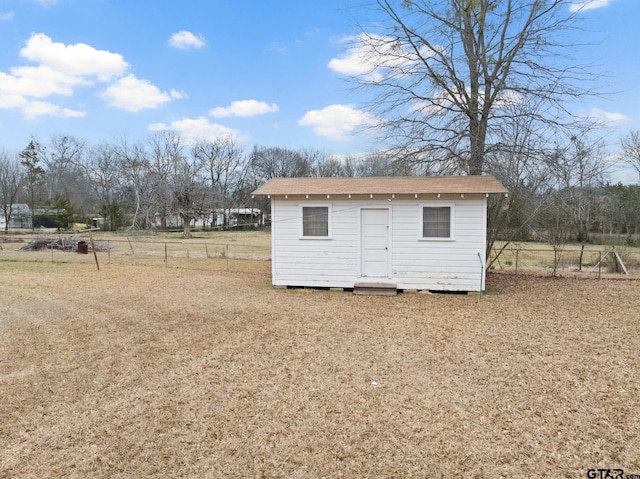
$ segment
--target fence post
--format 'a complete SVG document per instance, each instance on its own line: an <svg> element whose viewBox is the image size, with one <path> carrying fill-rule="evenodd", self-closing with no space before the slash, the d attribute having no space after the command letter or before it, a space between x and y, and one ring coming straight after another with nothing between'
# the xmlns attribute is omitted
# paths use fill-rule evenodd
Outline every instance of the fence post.
<svg viewBox="0 0 640 479"><path fill-rule="evenodd" d="M165 252L165 256L164 261L165 261L165 265L168 265L168 247L166 242L165 241L164 248Z"/></svg>
<svg viewBox="0 0 640 479"><path fill-rule="evenodd" d="M601 277L601 273L602 255L602 251L599 251L598 269L598 279L602 278Z"/></svg>
<svg viewBox="0 0 640 479"><path fill-rule="evenodd" d="M579 259L579 271L582 271L582 267L583 257L585 246L586 245L582 244Z"/></svg>
<svg viewBox="0 0 640 479"><path fill-rule="evenodd" d="M100 270L99 265L99 263L97 253L95 246L95 245L91 232L89 232L90 241L93 253L98 272Z"/></svg>
<svg viewBox="0 0 640 479"><path fill-rule="evenodd" d="M229 269L229 243L225 244L225 250L226 266L226 270L228 273Z"/></svg>
<svg viewBox="0 0 640 479"><path fill-rule="evenodd" d="M515 268L515 274L517 277L518 273L519 257L519 249L520 248L516 249L516 253Z"/></svg>

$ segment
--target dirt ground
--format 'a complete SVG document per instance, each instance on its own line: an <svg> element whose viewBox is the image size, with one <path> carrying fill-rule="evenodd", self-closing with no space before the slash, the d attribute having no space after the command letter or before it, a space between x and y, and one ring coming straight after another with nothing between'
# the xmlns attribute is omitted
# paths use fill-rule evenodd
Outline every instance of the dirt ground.
<svg viewBox="0 0 640 479"><path fill-rule="evenodd" d="M76 264L0 262L0 478L99 478L330 477L583 478L591 468L623 468L626 474L640 474L640 282L636 280L599 280L489 274L486 295L401 294L395 297L356 296L345 292L272 289L268 262L256 262L255 273L231 273L137 266Z"/></svg>

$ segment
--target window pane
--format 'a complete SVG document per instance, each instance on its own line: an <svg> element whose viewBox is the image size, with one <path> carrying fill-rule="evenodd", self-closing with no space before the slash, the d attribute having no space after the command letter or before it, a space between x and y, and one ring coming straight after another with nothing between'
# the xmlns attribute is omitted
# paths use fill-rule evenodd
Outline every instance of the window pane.
<svg viewBox="0 0 640 479"><path fill-rule="evenodd" d="M303 207L303 236L328 236L328 207Z"/></svg>
<svg viewBox="0 0 640 479"><path fill-rule="evenodd" d="M450 237L450 223L451 207L423 207L423 237L448 238Z"/></svg>

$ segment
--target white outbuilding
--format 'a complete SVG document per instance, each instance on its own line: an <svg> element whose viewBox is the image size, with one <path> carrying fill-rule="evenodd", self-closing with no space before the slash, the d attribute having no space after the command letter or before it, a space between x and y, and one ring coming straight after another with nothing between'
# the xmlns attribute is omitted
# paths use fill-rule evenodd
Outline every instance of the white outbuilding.
<svg viewBox="0 0 640 479"><path fill-rule="evenodd" d="M269 197L271 201L272 257L272 279L274 286L343 288L376 287L397 290L479 291L484 290L487 199L490 194L506 194L507 190L493 176L352 178L275 178L252 193Z"/></svg>

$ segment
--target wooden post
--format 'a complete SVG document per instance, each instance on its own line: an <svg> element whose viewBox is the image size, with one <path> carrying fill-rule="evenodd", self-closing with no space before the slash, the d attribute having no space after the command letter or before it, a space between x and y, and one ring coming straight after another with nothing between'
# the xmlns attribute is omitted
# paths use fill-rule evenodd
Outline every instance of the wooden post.
<svg viewBox="0 0 640 479"><path fill-rule="evenodd" d="M164 259L165 265L168 265L168 247L166 242L165 241L164 247L165 257Z"/></svg>
<svg viewBox="0 0 640 479"><path fill-rule="evenodd" d="M89 233L90 241L94 257L98 272L100 269L97 254L94 241L92 235L90 231Z"/></svg>
<svg viewBox="0 0 640 479"><path fill-rule="evenodd" d="M629 275L628 271L618 252L617 252L614 247L614 253L616 260L617 258L618 263L622 269L625 274L625 275ZM616 268L616 273L617 271L617 266Z"/></svg>
<svg viewBox="0 0 640 479"><path fill-rule="evenodd" d="M229 269L229 245L227 244L225 244L225 250L226 266L226 270L228 273Z"/></svg>
<svg viewBox="0 0 640 479"><path fill-rule="evenodd" d="M519 256L519 249L520 248L516 249L516 256L515 267L515 271L516 277L518 274Z"/></svg>
<svg viewBox="0 0 640 479"><path fill-rule="evenodd" d="M601 273L602 255L602 251L599 251L598 269L598 279L602 278L601 277Z"/></svg>

